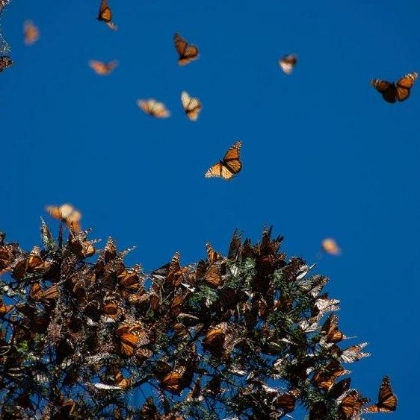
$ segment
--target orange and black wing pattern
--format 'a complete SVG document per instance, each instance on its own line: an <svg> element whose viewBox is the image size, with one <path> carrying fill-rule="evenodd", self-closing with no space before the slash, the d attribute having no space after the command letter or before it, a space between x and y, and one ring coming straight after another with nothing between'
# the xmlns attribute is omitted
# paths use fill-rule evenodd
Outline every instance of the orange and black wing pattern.
<svg viewBox="0 0 420 420"><path fill-rule="evenodd" d="M181 100L184 111L187 116L191 121L195 121L197 120L202 107L201 103L198 98L191 97L185 90L181 94Z"/></svg>
<svg viewBox="0 0 420 420"><path fill-rule="evenodd" d="M159 102L152 98L145 100L140 100L142 99L137 100L137 104L139 108L149 115L156 118L166 118L170 116L170 112L166 109L166 107L163 103Z"/></svg>
<svg viewBox="0 0 420 420"><path fill-rule="evenodd" d="M210 167L205 174L205 178L215 177L219 177L229 181L231 179L240 172L242 168L242 164L240 158L240 150L242 145L242 141L237 141L226 153L222 160Z"/></svg>
<svg viewBox="0 0 420 420"><path fill-rule="evenodd" d="M418 73L415 72L407 74L401 78L395 83L382 80L378 79L372 79L370 83L381 94L385 101L392 103L405 101L410 95L410 91L414 83L418 76Z"/></svg>
<svg viewBox="0 0 420 420"><path fill-rule="evenodd" d="M114 60L106 63L106 62L99 61L95 60L90 60L89 62L89 66L99 75L109 75L114 69L118 65L118 61Z"/></svg>
<svg viewBox="0 0 420 420"><path fill-rule="evenodd" d="M117 29L116 25L112 22L112 11L110 7L108 5L108 0L101 0L101 2L99 12L97 18L99 20L105 22L110 29L115 30Z"/></svg>
<svg viewBox="0 0 420 420"><path fill-rule="evenodd" d="M199 53L198 48L194 45L190 44L176 32L174 35L174 41L175 47L179 55L178 64L182 66L185 65L198 58Z"/></svg>
<svg viewBox="0 0 420 420"><path fill-rule="evenodd" d="M389 378L385 376L382 381L380 386L378 398L378 402L375 404L370 406L363 410L365 412L371 412L373 413L378 412L387 413L395 411L397 407L397 397L393 392L391 386Z"/></svg>
<svg viewBox="0 0 420 420"><path fill-rule="evenodd" d="M81 217L81 213L77 210L70 204L64 204L60 206L46 206L47 212L54 218L62 221L66 224L69 229L76 231L80 231L81 229L80 223Z"/></svg>

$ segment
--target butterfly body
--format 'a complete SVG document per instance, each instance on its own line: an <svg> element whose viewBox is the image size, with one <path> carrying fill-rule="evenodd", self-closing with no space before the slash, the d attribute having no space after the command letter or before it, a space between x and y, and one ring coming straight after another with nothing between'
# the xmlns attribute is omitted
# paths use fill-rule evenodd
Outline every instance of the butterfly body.
<svg viewBox="0 0 420 420"><path fill-rule="evenodd" d="M240 149L242 145L242 141L238 141L227 151L223 159L209 168L205 175L206 178L213 177L219 177L229 181L231 179L240 172L242 168L242 164L240 160Z"/></svg>
<svg viewBox="0 0 420 420"><path fill-rule="evenodd" d="M370 83L382 96L385 101L389 103L401 102L406 100L410 95L410 91L414 83L418 76L418 73L414 72L405 75L396 82L390 82L378 79L372 79Z"/></svg>

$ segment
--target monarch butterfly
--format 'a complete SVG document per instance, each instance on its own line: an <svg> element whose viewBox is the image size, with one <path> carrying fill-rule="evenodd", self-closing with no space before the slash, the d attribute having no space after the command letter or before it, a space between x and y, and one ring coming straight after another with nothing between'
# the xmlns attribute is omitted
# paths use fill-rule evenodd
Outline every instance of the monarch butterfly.
<svg viewBox="0 0 420 420"><path fill-rule="evenodd" d="M329 348L330 354L331 354L339 358L342 362L347 363L352 363L357 361L365 357L369 357L371 353L367 353L360 351L369 343L364 342L359 344L351 346L345 349L341 349L335 344Z"/></svg>
<svg viewBox="0 0 420 420"><path fill-rule="evenodd" d="M379 93L381 93L384 100L390 103L394 103L397 101L405 101L410 95L410 90L418 76L418 73L415 72L407 74L396 82L390 82L378 79L372 79L370 83Z"/></svg>
<svg viewBox="0 0 420 420"><path fill-rule="evenodd" d="M220 177L226 180L230 180L232 178L240 172L242 168L242 164L240 160L240 150L242 145L242 141L237 141L226 153L223 158L223 159L209 168L205 175L206 178L213 177Z"/></svg>
<svg viewBox="0 0 420 420"><path fill-rule="evenodd" d="M81 231L80 221L81 217L81 213L77 210L70 204L64 204L61 206L47 206L46 209L49 214L54 218L62 221L66 224L68 228L77 231Z"/></svg>
<svg viewBox="0 0 420 420"><path fill-rule="evenodd" d="M88 63L89 65L97 74L102 75L108 75L112 72L114 68L118 66L118 61L116 60L111 61L107 63L101 61L91 60Z"/></svg>
<svg viewBox="0 0 420 420"><path fill-rule="evenodd" d="M187 64L192 61L197 59L199 54L198 49L195 45L190 44L176 32L174 35L174 41L175 47L179 55L178 64L182 66Z"/></svg>
<svg viewBox="0 0 420 420"><path fill-rule="evenodd" d="M350 390L341 400L338 410L340 415L340 420L349 420L354 418L359 415L363 406L368 400L364 398L355 390Z"/></svg>
<svg viewBox="0 0 420 420"><path fill-rule="evenodd" d="M164 104L156 101L157 100L150 98L152 99L142 100L137 100L137 104L139 108L143 110L146 113L156 118L166 118L170 116L170 113L166 108Z"/></svg>
<svg viewBox="0 0 420 420"><path fill-rule="evenodd" d="M6 68L11 66L14 64L10 57L8 56L0 56L0 72L1 72Z"/></svg>
<svg viewBox="0 0 420 420"><path fill-rule="evenodd" d="M338 325L338 317L334 314L330 314L324 323L321 329L321 334L325 335L325 341L329 343L336 343L341 341L347 337L339 330Z"/></svg>
<svg viewBox="0 0 420 420"><path fill-rule="evenodd" d="M336 399L343 395L350 388L351 378L345 378L336 383L329 388L327 393L328 397L329 398Z"/></svg>
<svg viewBox="0 0 420 420"><path fill-rule="evenodd" d="M137 346L148 342L146 337L147 335L142 329L140 325L125 325L127 324L119 326L116 332L120 340L120 350L122 354L129 357L134 355Z"/></svg>
<svg viewBox="0 0 420 420"><path fill-rule="evenodd" d="M184 387L183 378L183 374L186 370L185 367L180 367L177 371L173 371L169 373L162 379L161 384L162 386L171 392L178 394L179 394Z"/></svg>
<svg viewBox="0 0 420 420"><path fill-rule="evenodd" d="M282 416L286 414L294 411L297 399L300 395L300 390L296 389L294 389L286 393L279 395L273 400L273 404L277 407L281 408L282 410Z"/></svg>
<svg viewBox="0 0 420 420"><path fill-rule="evenodd" d="M117 30L117 26L112 22L112 11L110 7L108 5L108 0L101 0L100 8L98 14L97 19L106 23L109 28L113 30Z"/></svg>
<svg viewBox="0 0 420 420"><path fill-rule="evenodd" d="M370 406L363 410L365 412L383 412L385 413L395 411L397 407L397 397L393 392L391 386L389 377L385 376L382 381L379 390L378 401L375 405Z"/></svg>
<svg viewBox="0 0 420 420"><path fill-rule="evenodd" d="M24 22L24 43L27 45L31 45L35 43L39 38L39 31L38 27L33 24L32 21L28 20Z"/></svg>
<svg viewBox="0 0 420 420"><path fill-rule="evenodd" d="M190 95L185 91L184 90L181 94L181 99L182 105L187 116L191 121L195 121L197 120L202 107L201 102L196 98L190 97Z"/></svg>
<svg viewBox="0 0 420 420"><path fill-rule="evenodd" d="M289 75L292 73L294 67L297 63L297 56L294 54L288 54L290 55L285 55L285 56L278 60L278 63L283 72Z"/></svg>
<svg viewBox="0 0 420 420"><path fill-rule="evenodd" d="M312 378L312 382L316 384L320 389L328 390L334 385L336 378L350 373L350 371L344 369L338 360L333 360L324 367L317 371Z"/></svg>
<svg viewBox="0 0 420 420"><path fill-rule="evenodd" d="M337 256L341 254L341 250L335 240L331 238L327 238L322 241L322 242L321 246L323 251L331 255L333 255Z"/></svg>

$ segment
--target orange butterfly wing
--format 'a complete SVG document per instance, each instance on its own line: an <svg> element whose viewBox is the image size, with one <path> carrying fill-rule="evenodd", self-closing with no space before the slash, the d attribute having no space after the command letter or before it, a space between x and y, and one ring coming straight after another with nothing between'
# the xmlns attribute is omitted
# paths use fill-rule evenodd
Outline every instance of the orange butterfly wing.
<svg viewBox="0 0 420 420"><path fill-rule="evenodd" d="M381 412L386 413L391 412L396 410L397 406L397 397L393 392L391 386L389 378L385 376L382 381L380 386L378 398L378 402L374 405L370 406L363 410L365 412Z"/></svg>
<svg viewBox="0 0 420 420"><path fill-rule="evenodd" d="M190 97L190 95L185 91L184 90L181 94L181 99L182 105L187 116L191 121L195 121L197 120L202 107L201 102L196 98Z"/></svg>
<svg viewBox="0 0 420 420"><path fill-rule="evenodd" d="M174 33L174 41L175 47L179 55L178 64L181 65L185 65L198 58L198 53L199 55L198 48L194 45L190 44L177 33Z"/></svg>
<svg viewBox="0 0 420 420"><path fill-rule="evenodd" d="M396 97L398 101L403 101L407 99L410 95L410 90L418 76L418 74L414 72L415 73L410 73L401 78L396 84Z"/></svg>
<svg viewBox="0 0 420 420"><path fill-rule="evenodd" d="M238 141L227 151L223 159L209 168L205 175L206 178L213 177L220 177L226 180L230 180L231 179L240 172L242 168L242 164L240 160L240 149L242 145L242 141Z"/></svg>
<svg viewBox="0 0 420 420"><path fill-rule="evenodd" d="M97 74L102 75L109 75L118 64L118 61L114 60L107 63L95 60L89 60L89 65Z"/></svg>
<svg viewBox="0 0 420 420"><path fill-rule="evenodd" d="M97 19L106 23L109 28L113 30L117 30L117 26L112 22L112 11L108 4L107 0L101 0L100 8L98 14Z"/></svg>
<svg viewBox="0 0 420 420"><path fill-rule="evenodd" d="M138 107L144 111L146 113L156 118L166 118L170 116L170 112L168 111L163 103L158 102L154 99L142 100L139 99L137 102Z"/></svg>
<svg viewBox="0 0 420 420"><path fill-rule="evenodd" d="M24 41L26 45L31 45L35 43L39 38L39 29L30 21L28 20L24 22Z"/></svg>

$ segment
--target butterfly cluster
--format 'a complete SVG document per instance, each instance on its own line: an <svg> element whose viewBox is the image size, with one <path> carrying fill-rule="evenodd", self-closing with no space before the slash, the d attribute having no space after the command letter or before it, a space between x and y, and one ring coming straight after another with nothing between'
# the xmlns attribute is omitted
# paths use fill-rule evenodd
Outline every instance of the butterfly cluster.
<svg viewBox="0 0 420 420"><path fill-rule="evenodd" d="M97 241L88 239L88 232L74 230L81 217L72 205L47 206L48 213L68 227L69 235L65 241L62 228L56 240L43 220L41 227L42 248L37 246L27 253L15 243L6 243L4 234L0 236L0 288L4 297L0 299L0 316L4 325L0 332L0 380L2 387L8 389L5 414L18 416L25 412L29 418L50 413L51 418L106 417L112 415L108 408L98 408L97 399L100 392L127 392L134 389L155 390L155 397L149 396L140 408L131 408L125 399L112 398L113 410L118 409L126 418L140 409L142 419L151 420L171 415L179 419L202 418L196 411L198 407L210 407L227 399L229 412L240 418L251 412L254 418L280 418L292 413L300 403L307 407L310 420L340 419L353 420L365 414L393 412L397 407L397 400L387 376L381 381L377 402L373 404L351 385L349 365L370 355L364 351L366 342L342 346L343 342L352 339L340 331L337 314L340 302L323 291L329 279L312 273L313 268L297 257L288 258L280 249L283 237L271 238L271 229L264 229L260 243L253 244L235 231L225 256L206 243L206 257L195 264L182 265L180 252L176 252L169 262L147 273L141 266L127 267L123 260L130 250L118 251L114 240L109 238L102 250L97 247ZM22 398L22 384L29 383L32 377L42 377L43 388L32 388L32 398ZM63 383L53 405L48 403L49 394L42 391ZM49 358L33 357L46 346ZM84 398L73 399L81 387ZM33 352L22 351L29 344Z"/></svg>

